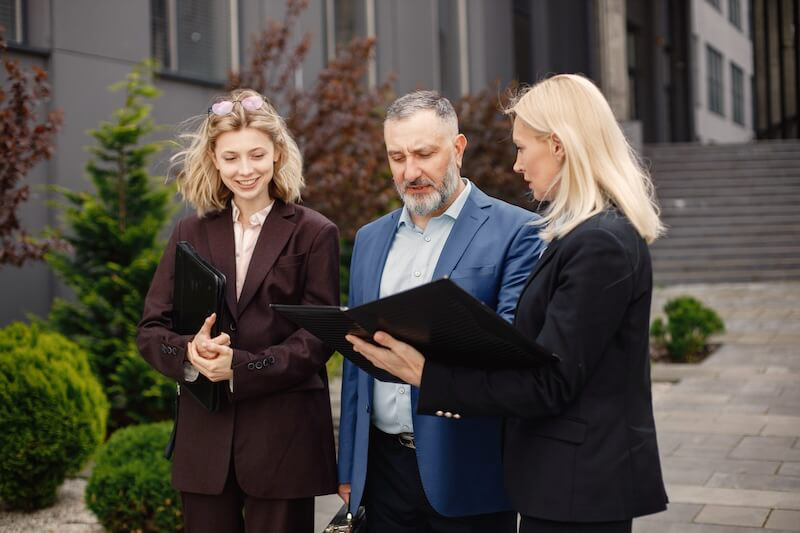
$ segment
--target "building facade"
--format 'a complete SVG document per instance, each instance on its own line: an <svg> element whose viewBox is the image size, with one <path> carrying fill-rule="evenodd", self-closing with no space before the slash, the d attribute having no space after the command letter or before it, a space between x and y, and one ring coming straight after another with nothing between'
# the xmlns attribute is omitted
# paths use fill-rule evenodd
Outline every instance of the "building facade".
<svg viewBox="0 0 800 533"><path fill-rule="evenodd" d="M418 88L436 89L452 99L498 84L502 88L515 80L529 84L557 72L581 72L598 82L634 143L690 141L715 142L743 141L752 137L752 46L749 39L749 0L557 0L310 0L299 18L295 40L309 32L312 41L306 59L292 81L297 87L310 87L338 46L356 36L376 36L377 46L366 83L379 83L391 74L396 75L395 91L399 94ZM268 19L283 19L286 0L0 0L0 25L5 27L11 55L27 66L37 65L48 71L52 90L51 107L64 110L64 125L58 134L56 156L36 167L26 181L33 186L33 197L22 207L23 224L33 234L58 223L41 185L56 184L83 191L90 186L84 174L89 138L86 133L122 104L122 95L106 90L145 58L156 57L162 66L155 82L163 95L155 102L153 116L158 124L177 124L188 117L204 113L212 97L221 91L228 72L246 63L252 36L264 28ZM45 316L53 297L69 295L42 263L31 263L22 269L0 268L0 326L31 313ZM164 175L168 166L163 159L153 171Z"/></svg>

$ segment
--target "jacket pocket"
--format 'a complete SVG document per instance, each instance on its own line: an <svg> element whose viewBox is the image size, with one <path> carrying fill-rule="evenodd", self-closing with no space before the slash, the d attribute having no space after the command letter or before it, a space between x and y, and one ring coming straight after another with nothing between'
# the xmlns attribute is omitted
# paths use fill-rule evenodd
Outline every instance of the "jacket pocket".
<svg viewBox="0 0 800 533"><path fill-rule="evenodd" d="M294 266L302 265L305 261L306 257L306 254L297 254L293 255L285 255L278 258L275 263L275 268Z"/></svg>
<svg viewBox="0 0 800 533"><path fill-rule="evenodd" d="M494 275L496 269L496 265L484 265L486 266L463 267L457 268L450 274L449 278L453 279L475 277L490 276Z"/></svg>

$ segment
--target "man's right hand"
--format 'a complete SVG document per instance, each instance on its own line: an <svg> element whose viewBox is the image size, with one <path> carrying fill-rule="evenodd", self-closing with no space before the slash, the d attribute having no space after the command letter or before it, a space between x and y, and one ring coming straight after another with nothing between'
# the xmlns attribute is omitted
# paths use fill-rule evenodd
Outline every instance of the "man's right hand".
<svg viewBox="0 0 800 533"><path fill-rule="evenodd" d="M349 504L349 502L351 491L351 484L347 483L348 484L340 484L338 487L338 494L345 504Z"/></svg>

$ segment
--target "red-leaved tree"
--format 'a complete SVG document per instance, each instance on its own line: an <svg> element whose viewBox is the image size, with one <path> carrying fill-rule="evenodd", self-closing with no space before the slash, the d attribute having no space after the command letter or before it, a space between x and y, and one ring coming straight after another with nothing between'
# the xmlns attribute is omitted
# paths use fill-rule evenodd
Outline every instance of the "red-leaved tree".
<svg viewBox="0 0 800 533"><path fill-rule="evenodd" d="M355 39L338 50L336 55L321 72L312 88L300 90L294 88L294 77L308 50L311 37L307 34L291 44L297 18L307 5L307 0L288 0L284 21L269 21L265 29L252 39L248 67L238 74L231 75L228 88L249 87L265 94L286 118L288 126L298 143L304 158L304 173L307 186L303 195L305 203L324 214L338 225L343 239L352 240L358 228L387 211L395 198L383 142L383 119L385 107L392 98L391 77L372 89L364 82L375 39Z"/></svg>
<svg viewBox="0 0 800 533"><path fill-rule="evenodd" d="M19 62L6 57L7 46L0 27L0 52L3 56L2 62L6 73L6 80L0 87L0 266L5 265L21 266L25 261L41 259L45 253L55 245L57 241L46 239L33 240L21 225L17 212L18 206L29 198L30 190L29 185L20 185L21 180L39 162L52 157L54 150L53 139L62 122L62 112L52 110L42 119L38 109L49 100L50 90L47 81L47 73L35 65L30 73L22 69Z"/></svg>

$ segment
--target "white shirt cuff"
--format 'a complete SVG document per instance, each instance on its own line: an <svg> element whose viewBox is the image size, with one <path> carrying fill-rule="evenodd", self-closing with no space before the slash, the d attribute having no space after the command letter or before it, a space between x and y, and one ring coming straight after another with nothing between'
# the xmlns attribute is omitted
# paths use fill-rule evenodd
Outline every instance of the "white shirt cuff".
<svg viewBox="0 0 800 533"><path fill-rule="evenodd" d="M187 382L192 382L196 381L199 376L199 371L188 362L183 362L183 368L184 380Z"/></svg>

